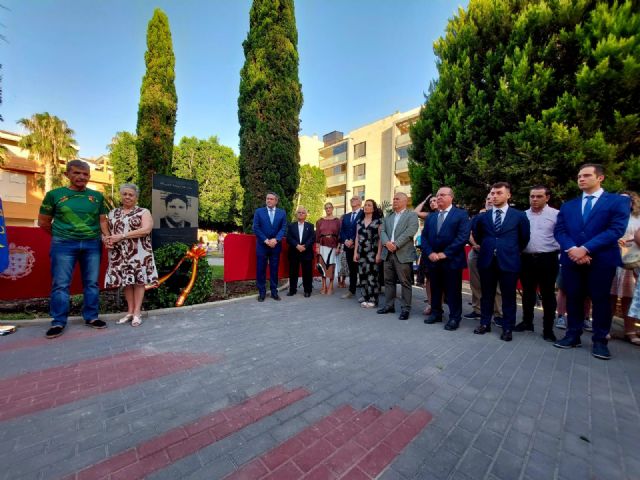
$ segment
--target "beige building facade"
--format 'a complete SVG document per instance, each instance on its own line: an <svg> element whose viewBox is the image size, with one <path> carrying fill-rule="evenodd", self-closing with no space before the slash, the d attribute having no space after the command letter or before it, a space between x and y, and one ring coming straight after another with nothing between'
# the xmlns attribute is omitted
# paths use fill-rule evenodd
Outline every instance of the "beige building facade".
<svg viewBox="0 0 640 480"><path fill-rule="evenodd" d="M44 197L44 190L39 180L44 172L44 166L29 154L28 150L22 149L19 145L22 135L16 133L0 130L0 147L3 147L5 160L0 169L0 198L2 198L5 221L8 226L37 226L37 219L40 205ZM91 166L91 179L87 187L96 190L112 194L113 186L113 174L105 156L97 158L82 158ZM65 161L61 161L61 168L64 168Z"/></svg>
<svg viewBox="0 0 640 480"><path fill-rule="evenodd" d="M338 131L331 132L323 136L322 143L317 150L317 166L324 171L327 183L326 199L335 205L336 214L340 215L350 208L348 202L351 197L357 195L363 199L372 198L379 203L384 201L391 202L395 192L404 192L411 197L411 191L408 170L408 148L411 143L409 136L409 127L419 118L420 106L407 112L398 112L356 129L345 135ZM310 146L312 137L301 137L301 153L303 143L302 138L306 138L304 144Z"/></svg>

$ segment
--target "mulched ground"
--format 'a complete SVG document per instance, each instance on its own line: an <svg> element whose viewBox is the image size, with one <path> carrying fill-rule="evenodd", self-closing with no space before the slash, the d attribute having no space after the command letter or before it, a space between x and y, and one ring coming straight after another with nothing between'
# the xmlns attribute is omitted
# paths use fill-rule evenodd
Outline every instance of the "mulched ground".
<svg viewBox="0 0 640 480"><path fill-rule="evenodd" d="M0 302L0 321L5 316L12 314L19 314L25 318L32 318L48 316L49 308L49 298L37 298L25 300L7 301ZM227 283L226 296L224 292L224 282L220 278L213 281L212 294L207 298L206 302L211 302L255 294L257 293L255 281L248 281ZM100 295L100 313L109 313L120 312L126 309L126 303L123 295L118 295L118 291L102 291ZM70 315L80 315L82 307L82 295L73 295L71 299L71 308Z"/></svg>

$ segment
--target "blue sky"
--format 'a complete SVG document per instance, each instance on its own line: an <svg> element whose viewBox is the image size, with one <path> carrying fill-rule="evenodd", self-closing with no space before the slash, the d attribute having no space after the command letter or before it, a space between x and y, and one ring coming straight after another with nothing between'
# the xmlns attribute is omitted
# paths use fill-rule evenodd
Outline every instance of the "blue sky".
<svg viewBox="0 0 640 480"><path fill-rule="evenodd" d="M135 132L140 85L144 70L147 25L156 6L163 9L169 18L176 60L176 85L178 96L178 116L175 141L185 136L204 138L217 134L221 143L238 150L237 102L240 70L244 61L242 43L248 31L251 0L5 0L0 1L8 10L0 9L0 31L9 41L0 43L2 70L3 103L0 107L4 119L0 129L21 132L17 119L46 111L66 120L75 133L81 156L95 156L106 153L106 146L117 131ZM443 33L447 22L467 0L296 0L296 14L299 38L300 74L304 98L301 114L301 135L321 135L334 130L348 131L397 111L405 111L422 104L429 84L437 75L432 44Z"/></svg>

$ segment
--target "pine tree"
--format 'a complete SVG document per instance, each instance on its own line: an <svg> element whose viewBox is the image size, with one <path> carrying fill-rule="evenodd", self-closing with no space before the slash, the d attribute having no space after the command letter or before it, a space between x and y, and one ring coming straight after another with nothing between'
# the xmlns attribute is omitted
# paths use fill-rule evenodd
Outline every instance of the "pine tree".
<svg viewBox="0 0 640 480"><path fill-rule="evenodd" d="M146 72L142 81L137 126L138 178L140 190L140 205L149 208L151 203L152 178L154 173L171 175L171 167L175 129L177 104L177 96L175 86L175 60L173 52L171 35L167 15L157 8L148 25L147 38L147 49L145 56Z"/></svg>
<svg viewBox="0 0 640 480"><path fill-rule="evenodd" d="M577 194L575 178L579 164L586 162L603 163L606 169L605 189L640 188L640 6L637 0L604 1L470 0L467 10L460 9L447 26L445 36L435 42L434 49L438 59L439 79L432 84L419 120L413 128L410 172L413 190L424 192L444 184L457 188L457 200L473 209L482 206L489 186L495 181L508 180L514 187L514 200L520 206L527 206L528 189L541 182L551 188L555 203Z"/></svg>
<svg viewBox="0 0 640 480"><path fill-rule="evenodd" d="M244 231L250 232L254 210L263 204L266 193L271 190L280 196L279 206L291 214L294 196L299 182L299 114L302 104L302 95L298 75L297 31L295 20L293 0L254 0L250 14L250 28L247 38L243 43L245 63L241 71L240 92L238 102L238 114L240 126L240 176L244 192L242 217Z"/></svg>

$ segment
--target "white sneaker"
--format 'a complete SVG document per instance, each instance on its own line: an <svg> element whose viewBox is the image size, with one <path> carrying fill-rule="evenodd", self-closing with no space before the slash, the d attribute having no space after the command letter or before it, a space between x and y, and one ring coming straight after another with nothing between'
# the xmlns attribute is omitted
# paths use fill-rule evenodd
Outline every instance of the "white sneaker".
<svg viewBox="0 0 640 480"><path fill-rule="evenodd" d="M586 317L583 324L583 328L586 332L587 331L591 332L593 328L592 321L588 316L587 319Z"/></svg>
<svg viewBox="0 0 640 480"><path fill-rule="evenodd" d="M376 306L374 302L369 302L365 301L360 304L362 308L373 308Z"/></svg>
<svg viewBox="0 0 640 480"><path fill-rule="evenodd" d="M564 315L558 315L558 316L555 322L555 327L561 329L567 329L566 318Z"/></svg>

